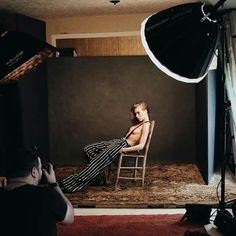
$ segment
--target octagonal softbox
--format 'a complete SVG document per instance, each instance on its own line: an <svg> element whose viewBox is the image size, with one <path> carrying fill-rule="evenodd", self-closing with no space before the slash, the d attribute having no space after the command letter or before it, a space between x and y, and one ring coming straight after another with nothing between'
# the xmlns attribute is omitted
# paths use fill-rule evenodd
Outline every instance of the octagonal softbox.
<svg viewBox="0 0 236 236"><path fill-rule="evenodd" d="M144 20L141 26L141 36L143 45L148 55L157 67L170 76L180 81L191 83L195 83L200 81L204 78L213 59L219 38L220 32L219 26L217 20L213 19L213 15L209 14L210 10L212 6L199 3L189 3L176 6L157 13Z"/></svg>

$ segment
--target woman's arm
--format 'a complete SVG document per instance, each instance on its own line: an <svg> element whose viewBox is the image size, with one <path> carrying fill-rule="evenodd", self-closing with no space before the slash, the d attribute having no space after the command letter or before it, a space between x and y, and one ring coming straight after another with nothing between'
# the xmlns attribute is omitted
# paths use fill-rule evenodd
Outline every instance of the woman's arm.
<svg viewBox="0 0 236 236"><path fill-rule="evenodd" d="M121 152L130 152L134 151L143 150L145 146L149 132L150 127L150 123L144 123L141 132L141 136L138 144L135 145L130 147L125 147L121 149Z"/></svg>

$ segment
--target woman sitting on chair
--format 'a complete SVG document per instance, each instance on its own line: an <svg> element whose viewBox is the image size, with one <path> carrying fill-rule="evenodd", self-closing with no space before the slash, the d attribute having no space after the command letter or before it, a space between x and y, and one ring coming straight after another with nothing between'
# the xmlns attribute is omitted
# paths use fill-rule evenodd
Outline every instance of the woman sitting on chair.
<svg viewBox="0 0 236 236"><path fill-rule="evenodd" d="M60 182L60 185L65 192L72 193L78 191L96 179L105 181L102 175L104 168L111 164L116 157L122 152L129 152L141 150L144 148L149 132L150 125L149 116L149 110L146 102L142 101L136 103L132 105L131 110L131 115L132 125L129 130L125 137L122 138L99 142L90 144L84 147L84 151L87 157L88 163L85 169L84 169L79 173L74 174L67 177Z"/></svg>

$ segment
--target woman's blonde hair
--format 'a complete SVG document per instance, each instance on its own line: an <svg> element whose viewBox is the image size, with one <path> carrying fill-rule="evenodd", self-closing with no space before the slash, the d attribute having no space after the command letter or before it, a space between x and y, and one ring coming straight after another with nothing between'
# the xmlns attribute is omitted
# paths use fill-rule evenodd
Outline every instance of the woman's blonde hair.
<svg viewBox="0 0 236 236"><path fill-rule="evenodd" d="M136 118L134 110L139 106L143 107L142 108L142 110L147 110L148 115L149 113L149 108L146 102L144 101L141 101L134 103L131 108L130 111L132 114L133 119L132 117L132 123L135 124L139 123L138 119Z"/></svg>
<svg viewBox="0 0 236 236"><path fill-rule="evenodd" d="M134 103L132 107L131 106L131 111L135 112L134 111L136 107L137 108L139 106L143 107L142 108L142 110L147 110L148 114L149 113L149 109L147 103L143 101L138 102Z"/></svg>

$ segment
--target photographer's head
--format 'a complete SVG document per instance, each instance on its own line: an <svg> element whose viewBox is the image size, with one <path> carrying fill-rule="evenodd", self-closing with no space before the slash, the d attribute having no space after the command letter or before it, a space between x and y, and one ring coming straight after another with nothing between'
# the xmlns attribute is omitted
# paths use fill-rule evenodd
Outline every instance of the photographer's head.
<svg viewBox="0 0 236 236"><path fill-rule="evenodd" d="M17 149L9 151L7 155L7 171L6 175L8 180L16 179L21 178L27 178L29 179L31 184L37 185L39 182L42 176L42 165L41 160L37 153L37 150L33 149L27 149L21 148L23 149Z"/></svg>

